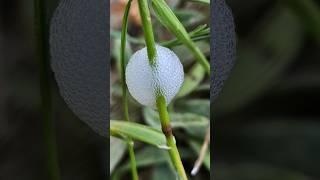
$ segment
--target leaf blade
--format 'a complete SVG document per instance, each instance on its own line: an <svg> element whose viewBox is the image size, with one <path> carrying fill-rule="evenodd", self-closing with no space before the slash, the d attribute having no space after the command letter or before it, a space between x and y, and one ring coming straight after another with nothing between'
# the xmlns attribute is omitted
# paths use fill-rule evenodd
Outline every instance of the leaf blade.
<svg viewBox="0 0 320 180"><path fill-rule="evenodd" d="M110 129L111 135L121 137L121 136L125 136L134 139L132 140L137 140L156 146L160 148L161 147L165 148L166 146L166 140L164 135L158 130L141 124L130 122L121 121L115 120L110 120Z"/></svg>

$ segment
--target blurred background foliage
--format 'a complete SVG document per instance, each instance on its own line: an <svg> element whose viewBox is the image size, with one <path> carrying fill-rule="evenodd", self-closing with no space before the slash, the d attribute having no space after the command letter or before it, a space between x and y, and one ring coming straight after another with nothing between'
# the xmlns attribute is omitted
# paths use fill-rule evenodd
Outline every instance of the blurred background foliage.
<svg viewBox="0 0 320 180"><path fill-rule="evenodd" d="M319 100L320 102L320 37L320 0L227 0L234 14L238 39L236 64L218 99L211 104L211 121L215 120L215 133L213 170L215 178L220 180L296 180L319 179L320 147ZM33 30L33 6L30 1L0 0L0 7L0 179L21 180L46 180L42 124L39 111L40 106L37 63L35 59ZM101 179L105 177L107 150L104 139L98 136L72 114L58 93L54 80L52 79L54 95L53 99L57 133L59 160L61 168L62 179L74 179L83 180ZM187 171L190 171L202 141L209 115L209 82L194 62L193 56L182 46L178 46L173 48L182 61L190 81L187 89L193 89L176 100L171 108L176 126L175 130ZM113 19L111 19L111 53L113 51L111 79L111 118L122 119L120 86L117 66L118 52L120 43L118 32L125 0L111 0L111 4L117 3L111 11ZM171 166L167 164L167 156L161 150L139 143L135 144L141 179L175 179ZM170 4L189 31L208 21L209 9L206 5L180 0L169 0ZM128 158L125 152L125 147L119 140L111 138L111 169L116 178L128 179ZM141 107L131 99L130 104L130 119L156 127L158 126L154 112L150 109ZM129 36L134 37L141 37L141 28L136 10L130 16ZM154 21L158 43L173 37L158 23ZM209 165L207 160L198 176L192 179L209 179L208 169ZM140 39L132 39L129 48L133 52L141 47ZM208 41L197 42L206 55L210 54ZM57 4L57 0L49 0L50 4L48 18ZM178 122L189 120L183 124Z"/></svg>
<svg viewBox="0 0 320 180"><path fill-rule="evenodd" d="M221 180L281 180L316 179L320 178L319 168L320 158L318 154L320 147L320 135L319 108L317 104L320 99L320 55L319 51L320 45L319 37L320 33L320 1L304 0L283 0L279 1L251 0L242 1L230 0L229 3L234 13L238 37L237 62L221 94L211 108L211 114L216 123L216 130L214 158L214 168L215 178Z"/></svg>

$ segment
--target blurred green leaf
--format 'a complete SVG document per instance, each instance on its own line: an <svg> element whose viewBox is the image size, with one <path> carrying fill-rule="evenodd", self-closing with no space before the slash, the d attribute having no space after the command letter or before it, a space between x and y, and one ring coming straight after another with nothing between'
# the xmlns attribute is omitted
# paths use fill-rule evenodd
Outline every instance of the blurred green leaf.
<svg viewBox="0 0 320 180"><path fill-rule="evenodd" d="M185 75L184 81L182 87L181 87L179 92L177 96L177 98L183 97L189 94L198 87L201 82L203 79L205 75L205 71L201 65L197 63L198 64L193 65L192 69L186 74Z"/></svg>
<svg viewBox="0 0 320 180"><path fill-rule="evenodd" d="M136 152L136 155L137 167L141 168L146 167L150 165L160 164L163 163L170 162L170 158L168 153L165 151L161 150L157 148L151 147L146 147L141 150ZM122 171L125 171L130 170L130 163L128 160L127 163L126 161L122 167L121 165L121 169L118 170Z"/></svg>
<svg viewBox="0 0 320 180"><path fill-rule="evenodd" d="M175 169L171 163L170 157L167 151L166 151L156 148L148 146L137 152L136 151L136 155L137 167L140 168L148 167L152 165L154 166L158 165L162 165L166 164L166 167L172 171L170 172L175 172ZM115 176L117 177L122 176L125 172L130 170L130 162L126 161L122 166L115 170ZM195 154L189 150L181 148L179 148L180 154L182 159L188 158L193 155Z"/></svg>
<svg viewBox="0 0 320 180"><path fill-rule="evenodd" d="M205 24L206 25L201 25L197 27L197 28L190 32L189 33L190 38L194 41L197 42L195 41L205 40L210 38L210 28ZM182 45L183 43L178 39L174 39L167 41L160 43L160 44L169 48L170 48L174 46ZM200 46L199 48L201 49Z"/></svg>
<svg viewBox="0 0 320 180"><path fill-rule="evenodd" d="M226 82L223 90L213 106L213 113L225 113L233 111L245 105L272 87L286 69L295 58L301 45L302 39L302 33L301 28L295 16L288 12L288 10L283 9L282 11L277 13L266 21L262 22L257 35L252 37L251 42L244 44L240 44L238 59L229 79Z"/></svg>
<svg viewBox="0 0 320 180"><path fill-rule="evenodd" d="M180 113L170 112L171 124L173 128L180 128L189 129L198 127L199 128L203 128L208 126L209 122L208 118L206 117L191 113ZM143 114L146 122L153 127L158 128L156 129L161 129L160 119L159 118L158 113L154 110L150 108L146 107L143 111Z"/></svg>
<svg viewBox="0 0 320 180"><path fill-rule="evenodd" d="M153 128L143 125L137 123L129 122L114 120L110 120L110 132L112 136L120 137L120 138L124 137L128 137L134 140L138 140L149 144L154 145L160 148L167 148L166 144L166 140L165 137L162 132Z"/></svg>
<svg viewBox="0 0 320 180"><path fill-rule="evenodd" d="M190 0L191 2L195 2L207 4L209 5L210 4L210 0Z"/></svg>
<svg viewBox="0 0 320 180"><path fill-rule="evenodd" d="M320 148L319 140L320 136L320 124L313 119L305 118L292 119L292 118L267 118L262 119L256 119L256 123L242 124L235 123L234 126L230 126L224 129L224 142L218 141L219 145L216 146L222 151L226 151L224 154L227 157L232 155L234 161L257 159L261 162L268 164L272 164L273 166L294 169L295 171L307 173L316 177L320 177L320 173L318 170L318 163L320 160L319 152ZM234 144L237 147L236 151L226 152L230 148L230 144ZM216 131L216 137L222 136L221 131Z"/></svg>
<svg viewBox="0 0 320 180"><path fill-rule="evenodd" d="M273 167L269 165L265 164L253 163L240 163L234 164L233 162L231 166L231 164L219 164L215 165L214 171L215 177L216 178L220 180L312 180L313 178L308 177L302 173L296 172L295 171L284 168Z"/></svg>
<svg viewBox="0 0 320 180"><path fill-rule="evenodd" d="M177 55L184 66L185 67L187 67L193 64L195 61L193 53L185 46L175 46L171 48ZM204 54L209 55L210 53L210 46L209 42L203 41L199 41L195 44L201 49Z"/></svg>
<svg viewBox="0 0 320 180"><path fill-rule="evenodd" d="M191 9L177 9L173 11L175 12L174 13L183 25L186 28L198 23L202 21L206 18L203 14L198 11Z"/></svg>
<svg viewBox="0 0 320 180"><path fill-rule="evenodd" d="M117 71L120 72L121 72L120 62L120 57L121 39L121 33L119 32L111 32L113 39L112 38L113 43L110 43L114 46L111 49L111 53L113 58L114 57L116 61ZM132 53L132 49L130 44L128 40L127 39L126 46L125 55L125 59L127 59L127 60L131 57Z"/></svg>
<svg viewBox="0 0 320 180"><path fill-rule="evenodd" d="M210 100L202 99L192 99L188 100L178 100L175 105L177 105L176 106L175 110L179 112L187 112L196 114L204 116L209 118L210 114Z"/></svg>
<svg viewBox="0 0 320 180"><path fill-rule="evenodd" d="M320 9L318 4L313 0L285 0L281 2L285 2L292 11L300 17L301 23L303 23L306 29L317 41L320 45Z"/></svg>
<svg viewBox="0 0 320 180"><path fill-rule="evenodd" d="M164 165L159 165L157 166L153 169L152 180L177 180L177 176L168 166Z"/></svg>
<svg viewBox="0 0 320 180"><path fill-rule="evenodd" d="M192 51L198 61L203 67L208 74L210 74L210 66L208 61L202 52L195 44L191 39L189 35L184 27L176 16L169 7L164 0L152 0L152 6L156 14L157 19L168 29L182 42Z"/></svg>
<svg viewBox="0 0 320 180"><path fill-rule="evenodd" d="M121 140L118 139L113 137L110 137L110 169L110 173L112 173L114 169L119 162L123 156L127 146L126 147L126 143Z"/></svg>

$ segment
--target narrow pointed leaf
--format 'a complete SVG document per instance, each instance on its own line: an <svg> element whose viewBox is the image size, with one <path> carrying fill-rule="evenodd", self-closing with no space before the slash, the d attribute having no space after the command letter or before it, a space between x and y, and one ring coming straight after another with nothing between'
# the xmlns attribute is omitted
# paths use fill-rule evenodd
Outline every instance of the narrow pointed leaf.
<svg viewBox="0 0 320 180"><path fill-rule="evenodd" d="M204 128L208 126L209 121L207 117L206 117L191 113L177 113L171 112L170 115L171 120L171 124L173 128L183 128L187 130L197 128L201 128L206 129ZM150 108L145 108L143 114L144 112L145 121L153 127L160 129L161 127L158 113L152 109Z"/></svg>
<svg viewBox="0 0 320 180"><path fill-rule="evenodd" d="M208 61L204 55L191 39L185 28L164 0L152 0L152 6L159 21L170 31L182 42L191 50L200 64L201 64L208 74L210 73L210 66Z"/></svg>
<svg viewBox="0 0 320 180"><path fill-rule="evenodd" d="M198 87L200 83L203 79L205 75L205 71L201 65L199 64L195 64L189 72L185 75L185 79L183 84L177 96L178 97L183 97L189 94Z"/></svg>
<svg viewBox="0 0 320 180"><path fill-rule="evenodd" d="M141 141L159 147L166 147L166 141L165 137L162 133L161 131L155 129L141 124L130 122L121 121L115 120L111 120L110 123L110 131L112 136L121 137L125 136L131 138L131 139Z"/></svg>

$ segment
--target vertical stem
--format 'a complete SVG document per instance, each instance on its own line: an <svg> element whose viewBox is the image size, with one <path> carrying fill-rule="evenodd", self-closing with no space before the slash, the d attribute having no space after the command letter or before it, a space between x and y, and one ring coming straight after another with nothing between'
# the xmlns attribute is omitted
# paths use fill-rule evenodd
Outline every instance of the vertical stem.
<svg viewBox="0 0 320 180"><path fill-rule="evenodd" d="M55 134L54 127L54 123L52 118L51 95L50 78L49 74L50 70L49 62L48 41L48 33L46 17L46 7L45 0L34 0L35 19L35 23L37 43L37 57L39 62L40 74L40 86L41 102L41 106L42 116L44 124L44 135L45 141L47 162L48 174L48 180L60 180L60 174L57 155Z"/></svg>
<svg viewBox="0 0 320 180"><path fill-rule="evenodd" d="M131 140L129 140L128 143L128 147L130 159L130 161L132 176L133 180L137 180L139 179L136 166L137 166L136 163L135 155L134 150L134 142Z"/></svg>
<svg viewBox="0 0 320 180"><path fill-rule="evenodd" d="M128 17L131 5L132 0L129 0L126 6L123 18L121 36L121 46L120 50L121 66L121 76L122 84L123 102L123 106L124 116L126 121L129 121L128 100L127 93L127 89L125 75L125 68L126 64L125 59L126 39L128 22ZM128 141L128 149L129 153L132 176L132 180L137 180L139 179L136 165L136 162L134 150L134 143L130 138Z"/></svg>
<svg viewBox="0 0 320 180"><path fill-rule="evenodd" d="M132 0L129 0L126 6L122 22L121 41L120 55L121 65L121 76L122 84L123 102L123 107L125 119L127 121L129 121L128 105L127 94L127 88L125 76L125 68L126 64L125 57L126 43L126 39L128 23L128 17L131 5Z"/></svg>
<svg viewBox="0 0 320 180"><path fill-rule="evenodd" d="M169 152L170 157L172 162L176 169L179 175L183 180L187 180L188 179L183 165L181 159L178 149L176 145L175 137L174 137L170 123L169 115L166 106L166 102L164 97L162 96L158 96L157 101L157 106L159 113L162 129L162 130L166 137L168 147L170 147Z"/></svg>
<svg viewBox="0 0 320 180"><path fill-rule="evenodd" d="M206 134L204 140L204 141L200 150L198 159L197 159L191 172L191 176L192 174L193 176L197 174L200 168L203 163L208 147L208 146L210 142L210 125L207 129Z"/></svg>
<svg viewBox="0 0 320 180"><path fill-rule="evenodd" d="M146 43L149 61L150 65L154 65L155 64L156 52L155 42L153 32L152 25L149 8L148 9L148 4L147 0L138 0L139 9L140 15L142 22L143 29Z"/></svg>
<svg viewBox="0 0 320 180"><path fill-rule="evenodd" d="M157 97L157 105L160 117L162 128L162 130L166 137L167 143L167 144L170 148L169 153L171 160L175 167L179 175L183 180L187 180L188 179L185 172L176 144L172 131L169 118L169 115L167 111L165 99L160 92L160 96ZM146 44L148 53L149 63L152 67L155 64L156 60L156 50L155 43L152 26L150 14L147 0L138 0L139 9L143 27Z"/></svg>

